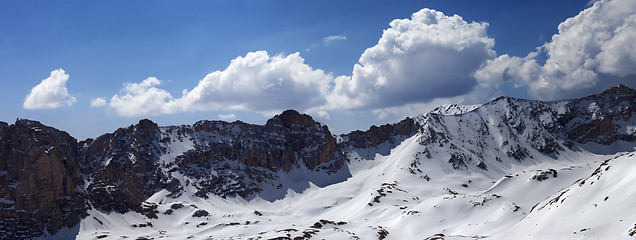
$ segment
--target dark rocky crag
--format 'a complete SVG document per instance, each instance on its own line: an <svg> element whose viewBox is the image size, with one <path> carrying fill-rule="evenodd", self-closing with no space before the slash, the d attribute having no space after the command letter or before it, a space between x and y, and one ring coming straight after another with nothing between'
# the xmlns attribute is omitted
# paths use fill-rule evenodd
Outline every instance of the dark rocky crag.
<svg viewBox="0 0 636 240"><path fill-rule="evenodd" d="M627 133L626 129L622 129L620 122L630 122L636 113L636 90L623 85L610 88L600 94L593 95L579 99L575 99L567 106L569 110L560 120L560 123L564 125L568 134L568 138L574 141L581 143L594 142L602 144L610 144L618 140L630 141L631 142L636 141L636 135Z"/></svg>
<svg viewBox="0 0 636 240"><path fill-rule="evenodd" d="M272 118L263 126L240 122L200 121L191 126L159 127L151 121L145 119L136 124L99 137L79 142L66 133L33 121L20 119L14 124L0 123L0 179L3 183L0 189L1 205L0 239L27 239L47 233L53 234L62 228L75 226L91 207L101 211L124 213L133 210L154 218L156 213L152 205L143 201L162 189L167 189L175 195L181 194L182 184L170 174L178 172L195 180L191 183L200 190L196 196L205 197L209 194L248 197L263 191L258 183L274 180L278 172L287 172L295 168L302 168L327 174L339 171L345 163L335 139L326 126L314 121L310 116L289 110ZM183 140L192 141L194 148L177 157L172 161L161 161L161 156L170 152L170 143ZM200 174L199 169L212 169L220 174L214 176Z"/></svg>
<svg viewBox="0 0 636 240"><path fill-rule="evenodd" d="M263 126L253 125L240 122L229 123L217 121L200 121L193 125L191 129L198 145L193 149L175 158L176 168L185 175L199 180L197 186L199 190L198 195L205 197L209 193L221 196L237 196L246 197L261 191L261 184L275 179L275 173L279 171L288 172L295 168L305 168L312 171L320 171L330 174L338 172L343 167L345 162L335 138L326 127L315 121L308 115L299 113L293 110L289 110L272 118ZM239 166L227 164L229 162L239 163ZM214 175L208 169L214 169ZM201 141L196 139L206 139Z"/></svg>
<svg viewBox="0 0 636 240"><path fill-rule="evenodd" d="M86 189L87 197L95 208L104 211L115 211L122 213L132 210L141 211L141 202L156 192L168 186L168 177L160 171L158 159L162 153L162 149L158 142L160 135L158 126L149 120L143 119L136 125L124 129L120 128L112 134L105 134L94 140L90 139L81 142L80 162L82 166L82 173L88 177L89 184Z"/></svg>
<svg viewBox="0 0 636 240"><path fill-rule="evenodd" d="M399 122L392 124L385 124L378 127L376 126L372 126L366 131L361 131L359 130L343 135L350 146L354 148L368 148L375 147L383 143L388 143L392 145L399 144L404 139L414 135L418 132L421 127L419 123L412 118L407 117L407 118Z"/></svg>
<svg viewBox="0 0 636 240"><path fill-rule="evenodd" d="M79 152L77 141L68 134L34 121L18 119L15 124L9 125L3 122L0 126L0 189L0 239L22 239L40 236L46 232L53 233L64 227L71 227L77 224L86 213L87 206L83 192L83 181L78 164Z"/></svg>
<svg viewBox="0 0 636 240"><path fill-rule="evenodd" d="M320 165L329 163L336 160L330 170L337 171L344 163L344 159L337 158L338 148L336 140L326 126L314 121L309 115L299 113L293 110L288 110L270 119L264 126L253 125L240 122L231 123L204 121L197 122L192 129L194 133L214 133L222 137L229 137L233 141L219 142L207 142L207 145L199 147L205 154L207 160L235 160L247 166L267 168L274 171L281 170L288 172L294 167L299 167L301 163L308 169L313 170ZM238 132L229 127L238 127ZM318 151L310 151L313 146ZM191 152L186 154L186 158L191 154L196 154Z"/></svg>
<svg viewBox="0 0 636 240"><path fill-rule="evenodd" d="M250 198L268 191L279 191L284 193L289 186L277 180L283 173L300 170L329 178L347 170L347 154L357 150L371 155L377 153L384 154L407 138L418 135L419 143L426 147L423 154L430 158L438 150L449 151L451 157L448 162L454 169L465 169L472 165L487 172L488 166L485 161L496 157L484 155L487 149L495 149L508 158L520 161L532 156L531 151L549 155L585 143L611 144L619 140L636 142L636 129L625 129L626 123L635 122L636 91L621 84L598 95L556 102L543 102L501 97L478 108L440 110L415 118L407 118L398 122L338 136L332 135L328 128L315 121L308 115L289 110L272 118L264 125L256 125L240 122L200 121L192 125L161 127L149 120L142 120L136 124L99 137L78 142L66 133L33 121L19 119L15 124L0 123L0 239L27 239L47 233L53 234L62 228L76 226L91 208L106 212L139 211L151 219L156 213L152 205L143 201L164 188L174 197L185 193L185 187L196 187L196 196L205 198L211 195ZM502 145L490 146L487 140L493 134L505 135L507 140ZM498 119L498 124L489 126L481 113ZM446 126L451 122L462 128L454 132ZM179 179L176 175L188 177L187 183ZM413 162L413 173L417 172L417 162ZM477 136L473 140L464 136Z"/></svg>

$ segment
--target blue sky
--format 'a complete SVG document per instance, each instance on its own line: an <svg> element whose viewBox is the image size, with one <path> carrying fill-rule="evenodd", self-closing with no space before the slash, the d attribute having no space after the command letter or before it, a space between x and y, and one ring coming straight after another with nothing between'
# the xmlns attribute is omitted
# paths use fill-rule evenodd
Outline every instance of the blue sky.
<svg viewBox="0 0 636 240"><path fill-rule="evenodd" d="M635 6L628 0L601 1L597 3L584 1L452 1L446 0L392 1L113 1L0 1L0 47L1 121L12 123L17 118L33 119L66 131L78 139L97 136L148 118L162 125L191 124L199 120L236 119L261 125L277 111L290 108L309 113L339 134L423 113L436 105L458 102L464 104L482 103L499 95L548 100L596 93L618 82L633 86L634 41L629 41L634 32ZM589 49L572 36L583 34L593 35L602 32L612 32L611 36ZM579 56L569 56L565 45L592 53L593 64L584 65ZM585 21L608 23L596 29L580 30ZM406 19L401 28L388 25L395 19ZM573 16L577 21L559 29L558 25ZM248 91L232 90L242 86L258 86ZM255 70L248 67L250 61L261 61ZM430 32L436 32L449 37L436 39ZM405 51L399 54L392 50L396 46ZM604 13L620 11L610 18ZM568 68L553 70L568 63ZM102 104L90 104L99 98ZM441 65L447 72L438 72ZM52 92L65 88L66 92Z"/></svg>

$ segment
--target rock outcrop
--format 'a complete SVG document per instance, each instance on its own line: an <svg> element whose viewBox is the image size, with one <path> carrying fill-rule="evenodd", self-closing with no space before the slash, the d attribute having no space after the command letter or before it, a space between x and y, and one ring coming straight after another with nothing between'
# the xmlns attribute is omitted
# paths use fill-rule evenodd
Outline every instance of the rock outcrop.
<svg viewBox="0 0 636 240"><path fill-rule="evenodd" d="M191 126L160 127L152 121L145 119L136 124L99 137L78 142L66 133L43 125L38 122L20 119L14 124L0 123L0 180L4 183L0 187L0 239L27 239L47 233L53 234L62 228L75 226L91 207L104 212L119 212L137 211L151 218L157 212L144 200L163 189L167 189L174 196L180 195L184 185L191 184L198 189L197 196L204 197L208 195L252 197L262 192L264 184L275 184L280 174L297 169L306 169L314 172L335 173L343 167L345 162L335 138L326 127L315 121L308 115L289 110L267 121L266 125L254 125L241 122L200 121ZM190 184L182 183L173 176L174 171L189 178ZM278 184L281 192L286 192L282 184Z"/></svg>
<svg viewBox="0 0 636 240"><path fill-rule="evenodd" d="M414 135L419 130L421 126L416 120L407 117L407 118L399 122L392 124L385 124L378 127L374 125L370 127L367 131L362 131L358 130L342 136L346 142L355 148L366 148L375 147L383 143L387 143L393 145L399 144L404 139Z"/></svg>
<svg viewBox="0 0 636 240"><path fill-rule="evenodd" d="M90 139L78 143L81 147L80 161L82 165L82 173L86 176L89 183L86 189L87 196L95 208L104 211L116 211L120 213L125 213L131 209L141 211L141 203L151 195L167 186L169 180L163 173L159 165L159 158L164 152L159 144L160 138L159 126L151 121L144 118L137 125L119 129L113 133L103 135L94 140Z"/></svg>
<svg viewBox="0 0 636 240"><path fill-rule="evenodd" d="M80 219L86 212L86 204L83 192L83 180L78 165L79 152L76 140L66 133L30 120L18 119L15 124L9 125L5 123L0 124L0 184L0 229L0 239L23 239L39 236L47 232L54 233L64 227L72 227L79 223Z"/></svg>
<svg viewBox="0 0 636 240"><path fill-rule="evenodd" d="M626 124L634 119L636 114L636 90L623 85L619 85L611 88L599 94L572 100L566 107L567 111L560 120L567 130L569 139L580 143L595 142L601 144L609 144L618 140L631 141L636 141L636 129L630 128Z"/></svg>
<svg viewBox="0 0 636 240"><path fill-rule="evenodd" d="M305 168L311 171L320 171L330 174L339 171L345 163L335 139L326 126L314 121L309 115L299 113L293 110L288 110L267 121L264 126L254 125L238 122L230 123L215 121L201 121L192 126L193 135L198 137L192 140L197 143L195 148L176 158L176 166L186 175L199 179L200 194L204 196L208 193L212 193L222 196L237 196L246 197L262 190L258 183L262 183L276 178L276 172L288 172L294 169ZM237 167L226 163L235 162L247 167L235 172ZM201 171L201 169L214 169L214 175L208 171Z"/></svg>
<svg viewBox="0 0 636 240"><path fill-rule="evenodd" d="M282 151L278 152L276 157L282 160L281 162L288 165L281 166L284 171L292 170L290 164L304 164L308 169L313 170L322 164L326 164L335 160L334 165L327 169L333 171L338 170L344 163L344 159L340 158L336 140L330 132L327 126L323 126L319 123L314 121L309 115L299 113L294 110L287 110L267 121L265 128L266 134L275 134L281 137L274 142L269 142L269 147L274 146L278 146ZM260 159L259 155L253 155L253 159Z"/></svg>

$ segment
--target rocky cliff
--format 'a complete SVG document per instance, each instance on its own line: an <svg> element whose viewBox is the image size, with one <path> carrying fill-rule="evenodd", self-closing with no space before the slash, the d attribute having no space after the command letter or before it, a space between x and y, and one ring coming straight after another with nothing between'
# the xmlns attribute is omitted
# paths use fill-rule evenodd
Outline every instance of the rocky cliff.
<svg viewBox="0 0 636 240"><path fill-rule="evenodd" d="M94 207L103 211L116 211L122 213L132 210L141 211L141 202L157 191L168 186L168 177L162 172L158 161L163 151L160 141L160 134L159 127L149 120L143 119L136 125L119 129L113 133L103 135L94 140L90 139L80 142L80 160L82 173L86 176L87 185L86 192L88 198Z"/></svg>
<svg viewBox="0 0 636 240"><path fill-rule="evenodd" d="M323 172L327 174L333 174L341 170L345 163L335 139L326 126L314 121L310 116L289 110L272 118L263 126L252 125L240 122L229 123L223 122L202 121L198 122L191 127L186 127L185 132L192 131L189 141L193 142L193 147L175 158L175 170L181 171L184 175L193 179L198 190L198 194L202 196L211 193L222 196L234 196L249 197L262 192L263 185L272 185L278 189L286 191L288 187L286 183L278 183L279 173L289 172L295 169L304 169L314 172ZM166 137L174 139L174 135Z"/></svg>
<svg viewBox="0 0 636 240"><path fill-rule="evenodd" d="M635 130L629 123L633 121L636 116L636 90L630 88L620 84L619 86L611 88L599 94L572 100L566 104L564 113L559 117L558 121L564 127L569 139L581 143L594 142L602 144L610 144L617 140L636 141Z"/></svg>
<svg viewBox="0 0 636 240"><path fill-rule="evenodd" d="M85 214L88 206L85 200L83 181L78 164L79 152L77 141L66 133L33 121L18 119L15 124L9 125L3 122L0 126L0 184L0 239L19 239L30 238L41 235L47 232L54 233L62 227L71 227L77 224Z"/></svg>
<svg viewBox="0 0 636 240"><path fill-rule="evenodd" d="M0 179L3 183L0 189L1 216L0 221L0 239L23 239L55 232L64 227L71 227L77 224L90 208L105 212L124 213L130 211L141 212L152 218L156 213L152 205L144 202L148 197L162 189L167 189L175 196L180 195L185 185L197 188L197 196L205 198L209 194L250 198L261 194L264 183L284 194L291 184L280 180L280 175L298 169L327 174L337 173L345 163L335 139L326 126L314 121L310 116L289 110L271 119L263 126L240 122L200 121L191 126L161 127L149 120L145 119L136 124L99 137L78 142L66 133L33 121L20 119L14 124L0 123ZM189 183L181 182L185 178Z"/></svg>

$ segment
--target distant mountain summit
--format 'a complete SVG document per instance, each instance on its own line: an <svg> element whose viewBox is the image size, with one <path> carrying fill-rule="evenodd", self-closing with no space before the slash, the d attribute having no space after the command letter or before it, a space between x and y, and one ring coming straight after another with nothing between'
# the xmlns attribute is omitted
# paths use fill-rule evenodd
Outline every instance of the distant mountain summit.
<svg viewBox="0 0 636 240"><path fill-rule="evenodd" d="M389 192L400 192L399 182L389 182L390 176L405 175L422 182L435 181L448 173L479 174L495 179L508 175L512 166L521 165L533 166L551 158L557 161L562 156L583 150L595 153L602 146L636 142L636 90L620 84L601 93L582 98L548 102L502 97L481 105L469 106L449 105L416 117L338 136L333 135L328 128L313 120L311 116L288 110L268 120L265 125L255 125L242 122L201 121L188 125L162 127L147 119L96 138L78 141L67 133L31 120L19 119L13 124L0 123L0 239L26 239L57 234L60 230L76 228L80 222L90 221L103 227L108 226L94 214L138 214L149 222L166 217L184 206L172 205L171 211L162 210L167 201L188 198L203 202L218 198L273 202L314 187L322 188L347 181L382 159L398 158L407 164L396 163L394 172L384 172L376 177L387 181L372 193L372 200L360 208L373 208ZM547 179L557 177L558 170L537 173L533 179ZM417 151L397 157L411 143ZM337 225L341 223L320 220L320 226ZM454 195L461 194L449 188L446 194ZM97 239L106 238L109 234L93 235ZM208 212L198 209L198 215L207 216ZM382 233L381 227L375 227L373 231ZM159 202L153 201L158 195L163 196ZM418 199L425 196L411 196Z"/></svg>

